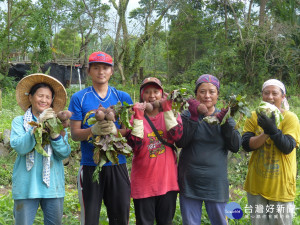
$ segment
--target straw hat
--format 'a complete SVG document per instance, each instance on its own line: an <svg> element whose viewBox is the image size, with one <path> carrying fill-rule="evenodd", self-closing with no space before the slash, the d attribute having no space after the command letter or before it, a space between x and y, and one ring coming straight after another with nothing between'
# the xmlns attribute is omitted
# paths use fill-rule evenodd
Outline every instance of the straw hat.
<svg viewBox="0 0 300 225"><path fill-rule="evenodd" d="M21 107L23 111L27 110L31 104L29 100L29 93L32 87L36 84L41 83L45 83L49 85L53 88L55 96L54 95L53 105L53 109L56 113L63 110L66 104L67 96L66 90L65 89L61 82L54 78L48 75L40 73L36 73L27 76L20 80L16 88L16 97L18 105Z"/></svg>

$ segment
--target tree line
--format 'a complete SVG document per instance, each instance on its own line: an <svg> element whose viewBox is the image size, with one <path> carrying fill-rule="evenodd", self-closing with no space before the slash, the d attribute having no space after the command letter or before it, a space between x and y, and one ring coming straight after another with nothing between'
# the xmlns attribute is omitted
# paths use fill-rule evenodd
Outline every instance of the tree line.
<svg viewBox="0 0 300 225"><path fill-rule="evenodd" d="M138 7L128 12L128 5L130 0L111 0L107 3L97 0L42 0L33 2L29 0L1 0L3 6L0 11L0 72L1 76L0 83L4 85L3 81L8 73L9 63L15 53L28 54L32 63L32 72L38 72L43 64L50 61L55 63L58 59L73 58L74 62L86 67L88 54L94 51L101 50L110 53L114 59L115 77L124 84L129 83L133 75L143 66L146 75L160 75L173 84L191 83L201 74L210 73L220 78L222 82L235 82L251 89L254 93L259 90L263 81L270 77L277 78L288 84L293 91L300 87L300 53L299 49L300 37L299 26L300 0L294 0L140 0ZM135 30L129 27L135 23Z"/></svg>

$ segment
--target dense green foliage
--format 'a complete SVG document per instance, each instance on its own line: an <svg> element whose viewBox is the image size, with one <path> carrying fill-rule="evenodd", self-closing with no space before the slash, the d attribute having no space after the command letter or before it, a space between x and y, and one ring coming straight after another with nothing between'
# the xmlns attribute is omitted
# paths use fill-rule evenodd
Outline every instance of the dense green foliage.
<svg viewBox="0 0 300 225"><path fill-rule="evenodd" d="M270 14L264 26L256 26L257 18L254 13L249 20L243 17L246 6L242 1L236 1L228 5L225 1L211 1L211 4L197 1L198 4L192 4L188 2L180 4L177 15L173 19L171 23L169 35L169 44L168 53L171 59L170 70L170 75L173 82L191 81L196 79L200 74L209 73L213 74L220 78L222 83L233 82L241 83L246 86L248 92L259 93L262 82L271 77L277 78L287 83L292 83L299 87L299 75L297 75L299 70L299 42L299 16L295 15L298 20L298 25L284 22L274 15ZM267 9L272 13L278 9L274 6ZM268 1L275 3L279 8L279 1ZM287 0L284 7L288 7ZM223 11L226 6L227 11Z"/></svg>
<svg viewBox="0 0 300 225"><path fill-rule="evenodd" d="M71 57L86 66L88 54L99 49L113 55L115 63L115 78L118 83L131 83L133 74L139 72L139 67L143 67L143 76L160 75L168 80L172 84L191 83L201 74L210 73L218 77L222 83L236 83L236 88L247 91L252 94L260 93L261 84L268 78L277 78L291 85L290 94L296 95L300 84L299 46L300 42L299 27L300 23L299 14L300 7L299 0L268 0L266 6L260 3L266 1L235 1L225 0L219 1L187 0L157 0L139 1L139 5L130 12L126 11L130 0L115 1L111 0L106 4L98 0L78 1L65 0L53 1L45 0L34 2L27 0L7 0L7 7L0 8L0 74L7 76L10 60L14 60L18 55L23 57L27 54L32 62L31 72L39 71L41 66L47 62ZM7 85L1 82L0 78L2 87Z"/></svg>

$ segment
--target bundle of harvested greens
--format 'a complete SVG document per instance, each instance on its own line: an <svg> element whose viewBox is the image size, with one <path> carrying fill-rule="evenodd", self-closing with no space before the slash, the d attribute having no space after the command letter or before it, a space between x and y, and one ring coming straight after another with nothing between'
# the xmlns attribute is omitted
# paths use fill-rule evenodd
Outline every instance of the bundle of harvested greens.
<svg viewBox="0 0 300 225"><path fill-rule="evenodd" d="M284 118L282 114L278 108L274 105L264 101L261 101L256 111L257 114L261 113L265 113L268 117L271 117L273 112L275 118L276 126L278 127L280 123Z"/></svg>
<svg viewBox="0 0 300 225"><path fill-rule="evenodd" d="M119 164L118 154L122 154L128 156L130 156L132 152L132 148L127 144L127 140L119 134L118 136L114 136L113 134L107 134L109 135L100 136L96 136L93 140L93 145L95 146L94 151L93 159L95 163L97 166L93 174L93 181L97 181L99 184L99 173L101 170L103 165L109 161L113 164Z"/></svg>
<svg viewBox="0 0 300 225"><path fill-rule="evenodd" d="M119 164L118 155L121 154L128 156L132 153L131 147L127 143L127 141L119 132L117 136L111 134L99 136L93 136L91 141L95 147L94 150L93 160L97 165L95 170L93 174L93 182L97 181L99 184L99 173L101 170L103 165L109 161L113 164ZM131 110L133 106L128 104L124 102L123 105L119 102L117 105L105 108L100 105L97 110L92 110L87 113L83 122L84 123L88 122L89 125L92 125L99 121L107 120L115 122L117 119L124 124L126 128L131 128L130 121Z"/></svg>
<svg viewBox="0 0 300 225"><path fill-rule="evenodd" d="M50 133L55 133L59 134L64 132L64 128L68 127L69 125L69 118L70 118L72 114L70 111L66 110L58 113L56 117L48 119L43 122L36 122L32 121L28 124L35 128L33 130L36 142L35 148L38 153L44 156L48 156L48 155L44 149L46 145L50 144Z"/></svg>
<svg viewBox="0 0 300 225"><path fill-rule="evenodd" d="M236 95L232 95L229 97L229 101L226 106L225 109L228 109L227 113L225 115L222 120L223 121L219 121L218 117L218 113L213 116L207 116L202 120L210 124L220 124L220 125L224 124L229 117L232 117L236 115L236 113L239 113L240 115L238 121L237 119L237 124L236 126L238 127L240 122L241 122L244 117L245 116L250 117L251 115L250 111L248 107L248 104L245 99L246 99L246 96Z"/></svg>
<svg viewBox="0 0 300 225"><path fill-rule="evenodd" d="M172 100L172 108L175 116L179 111L179 113L184 110L188 109L189 104L188 103L188 99L192 97L187 93L187 89L185 88L180 88L182 89L174 90L168 95L168 99Z"/></svg>
<svg viewBox="0 0 300 225"><path fill-rule="evenodd" d="M174 115L177 115L177 113L187 109L189 105L187 101L191 96L187 94L187 92L186 88L180 88L182 89L174 90L167 96L167 100L172 100L172 109L174 113ZM150 113L155 108L159 108L159 111L162 111L162 107L161 102L166 100L164 99L160 99L162 100L157 100L153 102L147 103L146 102L146 107L145 111Z"/></svg>

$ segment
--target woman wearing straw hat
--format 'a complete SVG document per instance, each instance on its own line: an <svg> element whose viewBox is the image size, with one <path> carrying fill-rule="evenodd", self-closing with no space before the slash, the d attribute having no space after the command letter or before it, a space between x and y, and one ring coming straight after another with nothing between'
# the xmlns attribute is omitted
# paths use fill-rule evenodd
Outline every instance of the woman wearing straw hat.
<svg viewBox="0 0 300 225"><path fill-rule="evenodd" d="M43 156L35 150L36 141L33 133L34 128L29 125L29 122L42 122L50 118L54 118L56 113L64 109L66 102L66 92L63 86L59 81L52 77L44 74L33 74L23 78L18 84L16 90L16 96L18 104L25 112L25 115L16 117L12 122L10 145L16 151L18 155L14 165L12 181L13 185L12 190L12 196L14 200L14 216L16 225L32 225L38 208L40 204L44 214L44 225L57 225L62 224L63 204L65 193L63 159L67 158L71 151L68 141L68 135L62 136L54 132L50 133L50 144L45 145L44 149L49 156Z"/></svg>
<svg viewBox="0 0 300 225"><path fill-rule="evenodd" d="M252 152L248 167L248 171L244 187L247 192L248 204L252 224L262 224L266 225L283 224L292 224L293 216L295 209L294 200L296 196L296 176L297 172L296 149L300 144L300 130L299 121L296 114L290 111L288 103L286 99L286 89L283 83L276 79L270 79L265 82L262 87L262 100L276 106L284 118L277 127L274 114L269 118L263 113L252 112L252 116L245 121L242 138L242 145L245 151Z"/></svg>

